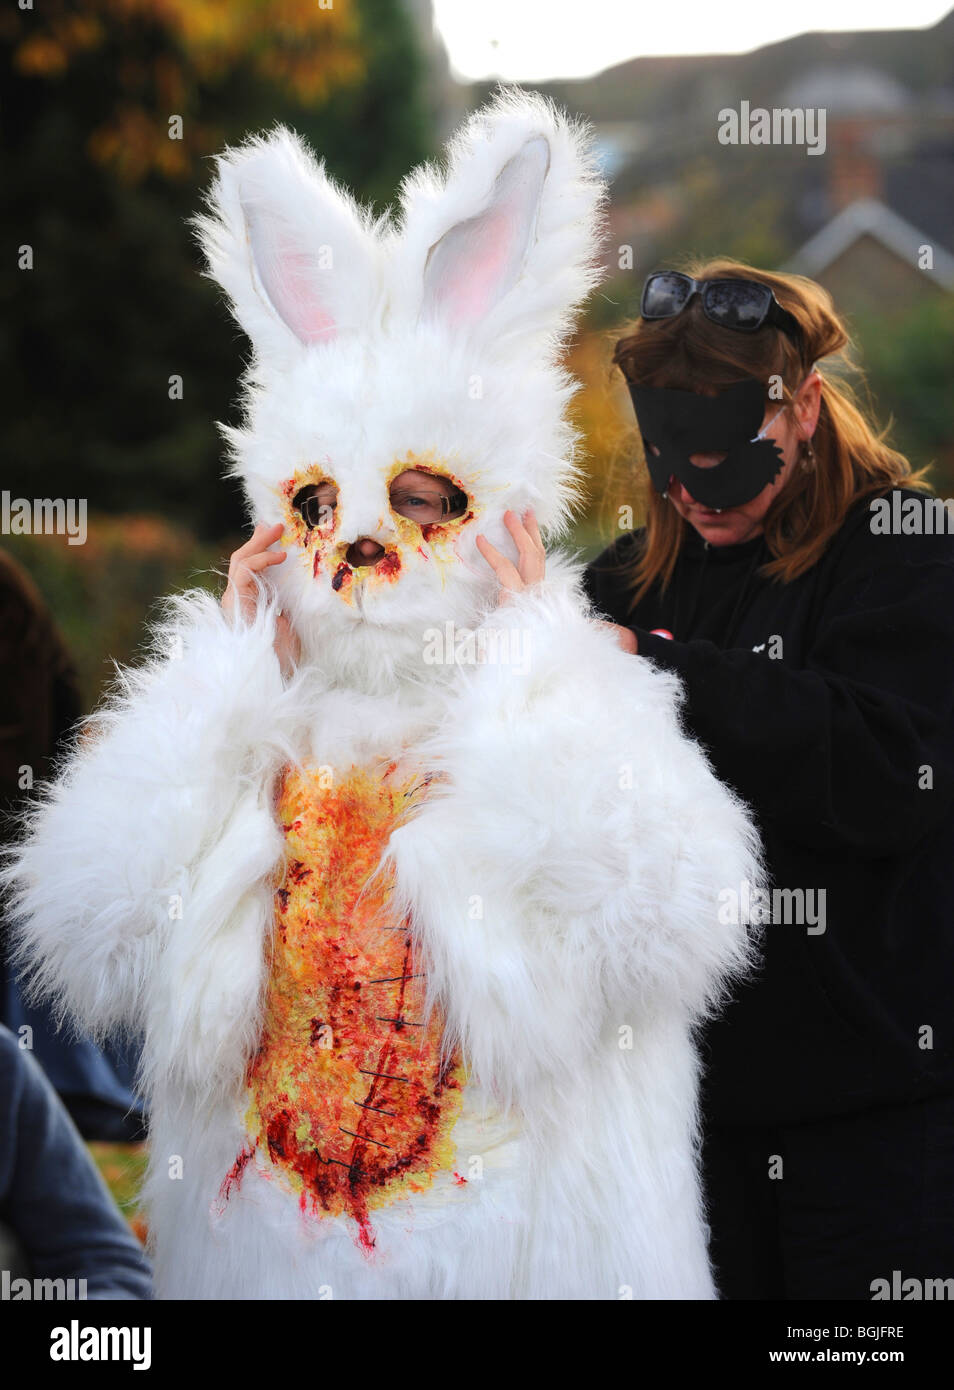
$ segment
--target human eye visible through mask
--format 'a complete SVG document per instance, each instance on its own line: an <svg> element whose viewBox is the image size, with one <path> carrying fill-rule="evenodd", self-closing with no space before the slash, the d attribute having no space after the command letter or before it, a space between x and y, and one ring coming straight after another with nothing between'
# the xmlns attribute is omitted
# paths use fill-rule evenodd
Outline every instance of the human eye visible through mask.
<svg viewBox="0 0 954 1390"><path fill-rule="evenodd" d="M311 485L300 490L293 499L293 507L301 516L308 530L321 529L330 526L333 522L337 499L337 489L331 484L325 483L317 485Z"/></svg>
<svg viewBox="0 0 954 1390"><path fill-rule="evenodd" d="M458 518L466 512L468 505L468 496L448 480L441 479L422 487L405 484L392 487L389 494L389 503L393 511L405 518L427 525ZM301 516L309 530L326 528L333 523L337 504L337 488L331 483L310 485L300 490L293 499L293 507Z"/></svg>

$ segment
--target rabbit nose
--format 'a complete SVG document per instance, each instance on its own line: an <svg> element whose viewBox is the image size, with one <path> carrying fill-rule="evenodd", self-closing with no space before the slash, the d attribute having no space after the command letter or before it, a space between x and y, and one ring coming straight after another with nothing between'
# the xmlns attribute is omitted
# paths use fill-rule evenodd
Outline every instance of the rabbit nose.
<svg viewBox="0 0 954 1390"><path fill-rule="evenodd" d="M363 537L358 539L349 546L346 555L346 559L351 568L369 567L375 565L386 552L384 546L369 537Z"/></svg>

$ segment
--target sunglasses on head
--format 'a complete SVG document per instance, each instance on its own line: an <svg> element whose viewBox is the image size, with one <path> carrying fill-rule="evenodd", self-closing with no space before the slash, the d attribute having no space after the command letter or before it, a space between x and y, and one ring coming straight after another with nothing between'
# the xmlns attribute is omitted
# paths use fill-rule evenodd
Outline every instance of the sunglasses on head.
<svg viewBox="0 0 954 1390"><path fill-rule="evenodd" d="M700 293L703 311L709 320L721 326L740 332L754 332L767 323L778 327L799 344L801 336L797 320L779 304L769 286L752 280L737 278L721 278L697 280L681 272L664 271L651 274L644 283L640 311L641 317L648 320L658 320L676 316L685 309L695 294Z"/></svg>

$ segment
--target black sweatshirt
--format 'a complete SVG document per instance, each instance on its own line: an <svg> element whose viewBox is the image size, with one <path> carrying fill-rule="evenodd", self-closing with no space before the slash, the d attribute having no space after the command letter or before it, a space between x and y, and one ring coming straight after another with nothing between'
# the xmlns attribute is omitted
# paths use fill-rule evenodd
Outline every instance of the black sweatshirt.
<svg viewBox="0 0 954 1390"><path fill-rule="evenodd" d="M739 793L756 814L774 889L810 889L816 923L796 925L781 894L763 931L763 966L701 1034L704 1064L703 1108L710 1124L793 1124L954 1090L954 535L874 534L869 500L857 503L813 569L787 584L758 576L757 567L771 558L761 538L728 547L709 546L689 527L666 595L656 585L630 613L620 572L641 544L642 532L630 532L592 561L585 574L589 595L604 617L636 631L640 656L679 674L685 688L683 727L705 747L716 774ZM649 632L668 628L674 641ZM922 495L902 489L900 501Z"/></svg>

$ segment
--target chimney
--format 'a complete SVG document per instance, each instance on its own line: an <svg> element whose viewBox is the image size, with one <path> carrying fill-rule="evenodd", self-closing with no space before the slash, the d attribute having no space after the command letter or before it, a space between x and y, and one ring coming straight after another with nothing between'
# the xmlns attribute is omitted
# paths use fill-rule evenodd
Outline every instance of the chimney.
<svg viewBox="0 0 954 1390"><path fill-rule="evenodd" d="M849 205L863 199L881 199L883 195L883 180L880 160L873 150L871 137L877 124L871 120L854 117L835 119L829 122L828 141L829 177L828 190L832 213L837 213Z"/></svg>

